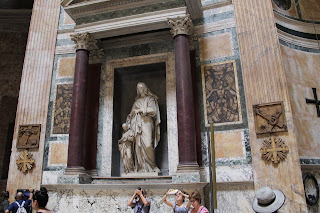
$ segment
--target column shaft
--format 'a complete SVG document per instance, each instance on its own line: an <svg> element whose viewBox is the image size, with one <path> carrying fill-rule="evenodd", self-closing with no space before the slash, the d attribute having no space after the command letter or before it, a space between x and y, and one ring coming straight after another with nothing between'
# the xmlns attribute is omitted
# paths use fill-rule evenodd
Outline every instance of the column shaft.
<svg viewBox="0 0 320 213"><path fill-rule="evenodd" d="M86 104L86 116L84 150L84 167L88 174L95 176L97 175L96 167L97 149L97 144L98 124L99 102L100 80L101 64L89 64L88 69L89 70L88 77L87 99Z"/></svg>
<svg viewBox="0 0 320 213"><path fill-rule="evenodd" d="M79 168L83 171L83 142L84 134L85 118L86 110L85 112L86 100L87 77L88 69L88 51L83 49L79 49L76 53L76 60L74 80L72 101L70 126L69 139L68 158L67 169L72 168Z"/></svg>
<svg viewBox="0 0 320 213"><path fill-rule="evenodd" d="M175 50L175 57L176 79L177 105L178 128L179 154L179 167L187 166L189 165L198 166L197 161L195 129L194 105L192 85L191 71L190 58L188 36L179 34L175 36L174 40Z"/></svg>

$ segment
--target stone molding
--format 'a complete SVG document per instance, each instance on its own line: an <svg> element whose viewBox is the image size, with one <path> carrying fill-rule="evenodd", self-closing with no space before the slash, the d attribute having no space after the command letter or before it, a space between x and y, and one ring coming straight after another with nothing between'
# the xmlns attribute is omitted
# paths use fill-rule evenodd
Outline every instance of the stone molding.
<svg viewBox="0 0 320 213"><path fill-rule="evenodd" d="M104 55L104 50L102 49L94 49L96 50L92 50L90 51L89 60L89 64L97 64L102 63Z"/></svg>
<svg viewBox="0 0 320 213"><path fill-rule="evenodd" d="M168 24L167 23L168 19L171 19L187 15L186 14L187 8L185 7L178 8L170 9L165 10L147 13L135 15L108 20L92 23L80 25L75 27L75 33L84 33L89 32L87 33L93 34L96 39L118 36L119 35L129 34L141 32L150 31L168 28Z"/></svg>
<svg viewBox="0 0 320 213"><path fill-rule="evenodd" d="M277 30L280 41L281 40L291 44L302 47L314 49L318 49L319 48L318 43L316 40L313 40L299 37L289 34L278 29Z"/></svg>
<svg viewBox="0 0 320 213"><path fill-rule="evenodd" d="M168 19L168 24L170 25L171 29L171 31L170 31L173 35L174 38L176 35L180 35L182 34L187 35L191 35L192 33L193 26L192 21L189 14L183 17L181 17L170 19Z"/></svg>
<svg viewBox="0 0 320 213"><path fill-rule="evenodd" d="M74 18L78 18L88 16L93 14L97 14L109 11L114 11L123 9L136 7L154 4L158 3L162 3L171 0L116 0L118 1L112 0L102 0L86 1L75 4L71 4L70 0L64 0L65 3L62 2L61 4L70 17Z"/></svg>
<svg viewBox="0 0 320 213"><path fill-rule="evenodd" d="M74 41L76 45L76 49L83 49L88 50L92 49L96 46L96 42L97 42L90 34L86 32L87 33L80 33L72 35L70 35L72 41Z"/></svg>
<svg viewBox="0 0 320 213"><path fill-rule="evenodd" d="M300 32L312 34L315 34L315 31L319 33L320 31L320 24L307 23L305 22L299 21L286 17L274 12L275 22L280 25L289 29Z"/></svg>

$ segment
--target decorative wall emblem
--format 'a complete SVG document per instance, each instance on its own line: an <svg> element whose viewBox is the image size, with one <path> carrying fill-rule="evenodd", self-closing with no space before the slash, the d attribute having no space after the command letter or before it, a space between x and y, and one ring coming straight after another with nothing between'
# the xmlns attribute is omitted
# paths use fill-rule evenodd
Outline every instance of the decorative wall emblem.
<svg viewBox="0 0 320 213"><path fill-rule="evenodd" d="M275 102L277 103L273 103L263 104L253 105L253 110L255 121L256 134L260 134L271 133L287 131L287 127L284 109L283 108L283 103L281 102Z"/></svg>
<svg viewBox="0 0 320 213"><path fill-rule="evenodd" d="M320 104L320 100L318 100L317 95L316 88L312 88L314 97L314 100L310 99L307 99L306 97L306 103L308 104L312 103L310 104L315 104L315 105L317 112L317 117L320 117L320 110L319 108Z"/></svg>
<svg viewBox="0 0 320 213"><path fill-rule="evenodd" d="M56 94L55 106L54 107L53 126L52 133L55 134L68 134L69 132L70 125L71 107L72 96L73 88L73 84L59 84L61 85L57 85Z"/></svg>
<svg viewBox="0 0 320 213"><path fill-rule="evenodd" d="M16 163L18 167L18 169L24 173L25 173L29 170L32 170L33 166L33 165L35 162L35 161L32 157L33 155L27 152L29 151L25 150L24 149L23 153L21 153L16 161Z"/></svg>
<svg viewBox="0 0 320 213"><path fill-rule="evenodd" d="M39 146L40 135L41 129L41 125L39 124L35 124L37 125L20 125L19 128L18 138L16 148L18 149L23 148L21 149L30 148L38 148Z"/></svg>
<svg viewBox="0 0 320 213"><path fill-rule="evenodd" d="M281 138L276 138L272 136L268 139L270 140L264 140L263 142L263 146L260 150L262 157L265 161L271 161L275 164L279 163L280 161L285 160L287 154L289 150L288 146L285 143Z"/></svg>
<svg viewBox="0 0 320 213"><path fill-rule="evenodd" d="M305 175L304 173L303 181L305 193L306 200L308 205L312 206L317 204L319 200L319 186L316 178L310 173L306 173Z"/></svg>
<svg viewBox="0 0 320 213"><path fill-rule="evenodd" d="M190 35L192 34L192 30L193 26L192 21L189 14L187 16L175 18L173 19L168 19L168 24L170 25L171 29L171 31L170 31L173 35L173 37L180 34Z"/></svg>
<svg viewBox="0 0 320 213"><path fill-rule="evenodd" d="M213 64L203 65L202 68L203 97L205 109L205 119L207 127L212 121L214 124L221 123L240 122L240 112L239 91L237 82L236 71L236 66L235 61L229 61L227 62Z"/></svg>

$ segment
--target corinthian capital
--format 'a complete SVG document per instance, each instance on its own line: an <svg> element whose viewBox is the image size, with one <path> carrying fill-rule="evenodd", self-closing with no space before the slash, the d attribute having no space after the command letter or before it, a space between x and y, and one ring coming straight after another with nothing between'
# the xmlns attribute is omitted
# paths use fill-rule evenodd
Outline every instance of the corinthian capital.
<svg viewBox="0 0 320 213"><path fill-rule="evenodd" d="M187 16L175 18L173 19L168 19L168 24L169 24L171 28L171 32L173 35L173 37L180 34L191 35L193 26L192 21L189 14Z"/></svg>
<svg viewBox="0 0 320 213"><path fill-rule="evenodd" d="M76 49L82 49L89 50L96 46L96 44L97 40L96 40L88 33L79 33L70 36L72 41L74 41L76 45Z"/></svg>

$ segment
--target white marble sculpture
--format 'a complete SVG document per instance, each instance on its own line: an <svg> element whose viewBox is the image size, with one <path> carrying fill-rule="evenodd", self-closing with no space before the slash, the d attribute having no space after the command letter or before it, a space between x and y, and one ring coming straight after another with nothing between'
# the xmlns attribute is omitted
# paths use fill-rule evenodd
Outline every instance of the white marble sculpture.
<svg viewBox="0 0 320 213"><path fill-rule="evenodd" d="M155 157L155 149L157 146L160 139L160 115L157 96L153 94L143 82L139 82L137 85L137 96L133 105L130 113L127 117L126 123L122 125L124 132L121 139L119 141L119 148L125 173L140 172L158 172L160 171L156 164Z"/></svg>

